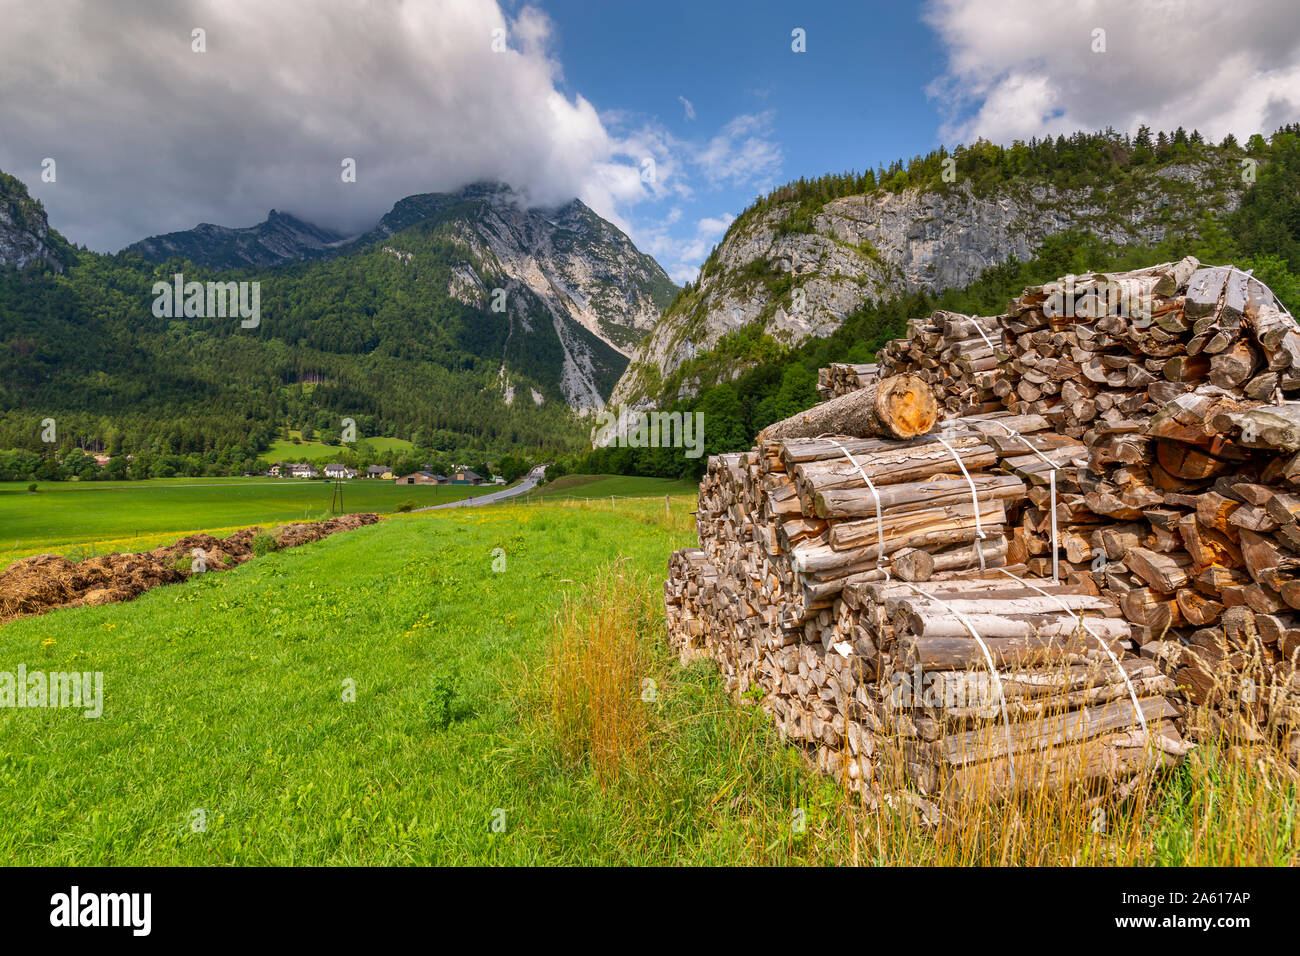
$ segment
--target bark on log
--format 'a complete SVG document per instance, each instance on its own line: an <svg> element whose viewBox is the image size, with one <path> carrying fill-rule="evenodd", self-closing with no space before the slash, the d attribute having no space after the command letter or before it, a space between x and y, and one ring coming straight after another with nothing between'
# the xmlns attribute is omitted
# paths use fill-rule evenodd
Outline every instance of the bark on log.
<svg viewBox="0 0 1300 956"><path fill-rule="evenodd" d="M939 408L930 386L915 374L893 376L770 425L759 433L759 441L831 435L863 438L881 436L905 439L931 431L938 417Z"/></svg>

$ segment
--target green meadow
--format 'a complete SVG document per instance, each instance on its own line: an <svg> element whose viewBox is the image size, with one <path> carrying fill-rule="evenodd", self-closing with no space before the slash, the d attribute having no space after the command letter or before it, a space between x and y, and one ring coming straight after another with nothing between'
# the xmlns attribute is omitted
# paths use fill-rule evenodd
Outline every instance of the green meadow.
<svg viewBox="0 0 1300 956"><path fill-rule="evenodd" d="M292 437L301 433L290 431L291 440L277 439L261 457L272 462L313 462L325 459L332 459L342 451L341 446L328 444L317 441L293 441ZM411 442L403 439L383 437L365 438L367 443L380 453L392 451L404 452L412 450L414 446Z"/></svg>
<svg viewBox="0 0 1300 956"><path fill-rule="evenodd" d="M676 527L576 509L512 506L474 512L405 516L147 594L128 604L66 610L13 622L0 630L3 669L100 671L104 676L103 715L91 720L74 710L0 709L0 858L15 864L334 864L727 862L735 850L779 835L803 771L779 752L755 745L752 714L728 709L708 668L678 673L664 654L646 661L646 674L660 677L661 703L647 704L657 720L686 722L657 769L667 784L653 811L659 823L647 832L627 796L603 786L581 762L570 763L550 739L538 672L562 603L610 564L636 586L630 598L652 594L670 549L690 542L684 518ZM727 802L743 790L770 805L769 832L755 831L750 812L726 813ZM700 775L697 766L721 757L717 771ZM653 621L646 616L640 638L653 642ZM797 841L779 840L783 854L799 854ZM725 756L737 748L740 767Z"/></svg>
<svg viewBox="0 0 1300 956"><path fill-rule="evenodd" d="M922 828L904 809L864 809L777 737L761 707L727 698L711 662L682 666L665 643L661 589L670 552L695 543L691 495L665 497L660 486L651 495L598 502L567 498L405 515L148 592L130 603L60 610L0 626L0 701L5 671L102 673L102 716L89 720L79 709L0 708L0 860L16 865L799 864L1291 864L1300 863L1295 784L1284 772L1204 745L1179 770L1109 814L1104 829L1079 795L972 812L937 830ZM54 535L74 534L51 513L46 519Z"/></svg>
<svg viewBox="0 0 1300 956"><path fill-rule="evenodd" d="M114 482L43 482L31 493L26 482L0 482L0 568L19 557L48 551L79 556L116 551L140 551L199 530L215 534L254 524L283 523L329 516L334 488L330 482L296 479L233 478L180 478ZM342 484L344 511L390 513L408 502L417 507L457 500L471 494L470 486L397 486L391 481L356 479Z"/></svg>

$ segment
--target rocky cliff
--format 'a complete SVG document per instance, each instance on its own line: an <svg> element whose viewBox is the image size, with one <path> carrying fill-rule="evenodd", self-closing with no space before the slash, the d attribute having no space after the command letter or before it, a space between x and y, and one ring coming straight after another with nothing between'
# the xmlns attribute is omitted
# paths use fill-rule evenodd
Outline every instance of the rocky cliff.
<svg viewBox="0 0 1300 956"><path fill-rule="evenodd" d="M809 215L793 201L739 217L703 268L699 281L673 302L652 334L639 345L610 402L644 405L691 393L709 382L675 381L673 373L685 362L716 345L725 334L756 327L780 342L795 344L811 336L828 336L855 309L905 293L965 287L985 269L1014 257L1026 260L1047 236L1069 230L1086 231L1115 244L1156 244L1172 232L1194 230L1200 217L1235 209L1243 187L1235 165L1206 159L1144 170L1121 183L1076 189L1021 182L978 192L962 181L935 188L882 189L829 201Z"/></svg>
<svg viewBox="0 0 1300 956"><path fill-rule="evenodd" d="M25 186L17 179L0 172L0 268L10 267L22 270L44 263L60 273L65 265L63 252L66 245L49 227L45 211L41 203L30 196Z"/></svg>

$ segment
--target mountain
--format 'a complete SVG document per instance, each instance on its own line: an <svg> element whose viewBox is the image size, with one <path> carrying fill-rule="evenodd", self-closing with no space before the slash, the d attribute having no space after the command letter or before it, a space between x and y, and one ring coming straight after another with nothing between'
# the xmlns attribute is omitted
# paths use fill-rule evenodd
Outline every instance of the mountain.
<svg viewBox="0 0 1300 956"><path fill-rule="evenodd" d="M528 209L510 189L497 185L477 185L455 194L468 228L461 232L476 260L491 263L620 352L626 355L653 327L678 290L654 258L640 252L626 235L577 199L556 209ZM413 197L400 203L365 240L399 227L412 215L408 204L447 200L437 195Z"/></svg>
<svg viewBox="0 0 1300 956"><path fill-rule="evenodd" d="M758 361L709 360L712 351L729 339L767 340L775 351L835 332L849 316L866 307L911 294L964 288L993 265L1030 259L1048 236L1078 231L1115 246L1153 246L1170 236L1194 234L1203 217L1221 217L1238 207L1245 185L1240 171L1244 150L1184 142L1164 158L1136 162L1116 136L1079 134L1073 138L1002 149L985 143L952 154L942 151L876 175L835 177L787 186L753 205L736 219L693 283L674 300L651 335L640 343L611 397L611 404L670 403L750 368ZM945 182L943 160L950 158L956 182Z"/></svg>
<svg viewBox="0 0 1300 956"><path fill-rule="evenodd" d="M523 299L501 313L515 347L525 346L538 330L530 317L535 312L551 330L562 355L552 377L566 403L577 409L599 408L626 364L626 355L651 330L677 289L655 260L637 250L627 236L577 199L554 209L532 208L507 185L479 182L454 192L413 195L401 200L368 231L352 239L273 210L263 224L238 230L204 223L194 229L145 239L123 250L158 264L175 257L209 268L267 267L361 253L420 225L447 225L452 245L439 249L453 259L446 294L472 307L491 309L493 285L484 284L490 275L501 279L508 298L515 289ZM503 397L513 402L516 390L507 353L500 371ZM391 253L407 264L415 262L415 252L389 244Z"/></svg>
<svg viewBox="0 0 1300 956"><path fill-rule="evenodd" d="M144 239L127 247L124 251L138 253L147 261L162 262L175 256L200 265L216 268L268 267L320 257L346 241L346 237L273 209L263 223L241 229L203 223L190 230L174 232Z"/></svg>
<svg viewBox="0 0 1300 956"><path fill-rule="evenodd" d="M45 211L41 203L31 197L22 182L0 171L0 268L24 269L43 264L57 271L63 271L68 244L50 229Z"/></svg>
<svg viewBox="0 0 1300 956"><path fill-rule="evenodd" d="M18 181L6 176L0 206L5 212L0 237L0 321L0 448L32 446L44 417L55 416L68 440L166 460L167 473L223 473L247 467L289 428L331 437L351 418L362 436L406 438L429 452L482 457L512 449L560 450L581 444L584 430L573 412L601 407L627 363L626 351L650 329L676 289L655 261L639 252L624 234L577 200L552 209L530 208L506 186L487 184L403 199L367 233L349 240L274 211L262 225L241 231L209 226L147 240L112 256L70 248ZM209 308L184 317L156 305L155 284L170 285L178 272L190 283L257 283L260 321L247 326Z"/></svg>

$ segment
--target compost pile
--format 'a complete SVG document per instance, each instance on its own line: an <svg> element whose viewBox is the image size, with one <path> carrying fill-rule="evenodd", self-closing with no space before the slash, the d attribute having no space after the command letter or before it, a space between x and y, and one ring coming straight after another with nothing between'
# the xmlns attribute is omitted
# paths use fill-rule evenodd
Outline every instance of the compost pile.
<svg viewBox="0 0 1300 956"><path fill-rule="evenodd" d="M173 544L140 553L112 553L75 562L56 554L43 554L19 560L0 574L0 622L61 607L104 604L130 600L157 586L180 582L196 573L227 570L254 557L253 541L264 529L249 526L221 539L204 533L185 536ZM375 514L351 514L323 521L287 524L273 532L277 548L295 547L337 533L376 523L381 519Z"/></svg>
<svg viewBox="0 0 1300 956"><path fill-rule="evenodd" d="M1068 784L1110 797L1180 759L1191 747L1187 704L1207 705L1214 731L1248 743L1272 737L1300 761L1300 580L1300 405L1286 400L1300 385L1300 330L1265 285L1234 267L1204 267L1191 258L1128 273L1073 276L1026 290L998 317L938 313L909 323L907 337L886 345L868 382L764 430L750 452L712 457L701 485L697 514L700 547L673 555L665 588L669 637L684 658L711 656L734 694L761 700L783 735L807 746L820 766L872 801L900 797L929 809L933 800L976 793L984 800ZM824 395L841 390L852 378L841 365L823 371Z"/></svg>

